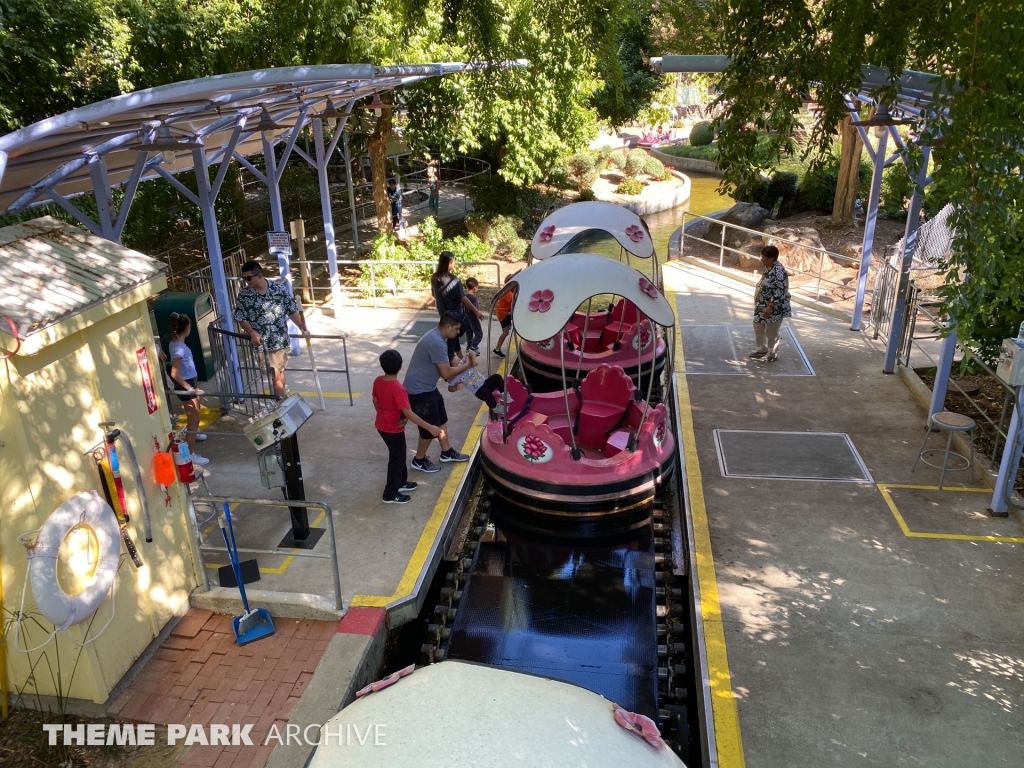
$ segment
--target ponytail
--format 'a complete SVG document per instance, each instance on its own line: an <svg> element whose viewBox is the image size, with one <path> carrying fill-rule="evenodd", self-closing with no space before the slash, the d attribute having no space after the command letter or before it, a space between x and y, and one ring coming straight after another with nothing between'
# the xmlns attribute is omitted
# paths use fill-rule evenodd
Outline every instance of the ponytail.
<svg viewBox="0 0 1024 768"><path fill-rule="evenodd" d="M172 334L176 337L188 329L191 323L190 318L186 315L175 312L172 312L170 316L170 329Z"/></svg>

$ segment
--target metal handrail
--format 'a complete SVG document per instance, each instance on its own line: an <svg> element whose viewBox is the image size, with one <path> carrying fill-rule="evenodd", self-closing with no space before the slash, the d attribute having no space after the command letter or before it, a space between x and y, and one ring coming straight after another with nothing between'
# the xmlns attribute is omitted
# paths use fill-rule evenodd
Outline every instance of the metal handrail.
<svg viewBox="0 0 1024 768"><path fill-rule="evenodd" d="M265 550L238 547L237 551L246 553L326 559L331 558L335 598L335 606L339 611L343 609L337 547L332 511L327 503L299 500L278 501L240 497L196 496L190 498L193 506L197 503L207 503L213 505L216 511L223 503L283 508L298 507L309 509L318 509L324 512L327 521L330 550L330 554L308 552L298 549L281 549ZM204 575L206 571L206 563L203 550L227 552L227 548L204 544L201 530L197 527L195 533L199 548L199 556Z"/></svg>

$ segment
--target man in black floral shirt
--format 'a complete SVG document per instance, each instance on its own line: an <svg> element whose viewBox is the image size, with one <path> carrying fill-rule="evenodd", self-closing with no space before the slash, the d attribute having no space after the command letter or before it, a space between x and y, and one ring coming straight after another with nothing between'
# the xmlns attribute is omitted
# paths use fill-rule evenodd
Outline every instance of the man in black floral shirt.
<svg viewBox="0 0 1024 768"><path fill-rule="evenodd" d="M748 356L754 359L772 362L777 359L781 327L783 318L791 316L791 308L787 274L782 264L778 262L779 252L775 246L766 246L761 250L760 258L764 272L755 290L755 303L753 323L757 348Z"/></svg>
<svg viewBox="0 0 1024 768"><path fill-rule="evenodd" d="M243 264L241 276L247 285L240 291L234 311L236 320L255 346L265 345L269 356L275 394L283 397L286 393L285 371L290 350L287 320L291 319L308 339L310 335L287 283L283 280L271 282L264 277L260 264L253 259Z"/></svg>

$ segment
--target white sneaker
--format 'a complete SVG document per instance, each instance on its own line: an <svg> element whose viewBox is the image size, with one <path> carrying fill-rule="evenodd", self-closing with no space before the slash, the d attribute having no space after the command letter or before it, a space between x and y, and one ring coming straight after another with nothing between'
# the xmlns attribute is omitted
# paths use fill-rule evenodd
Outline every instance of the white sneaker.
<svg viewBox="0 0 1024 768"><path fill-rule="evenodd" d="M207 440L208 436L204 433L197 433L195 438L197 442L203 442Z"/></svg>
<svg viewBox="0 0 1024 768"><path fill-rule="evenodd" d="M192 463L200 466L204 466L209 464L210 460L201 456L197 454L192 454Z"/></svg>

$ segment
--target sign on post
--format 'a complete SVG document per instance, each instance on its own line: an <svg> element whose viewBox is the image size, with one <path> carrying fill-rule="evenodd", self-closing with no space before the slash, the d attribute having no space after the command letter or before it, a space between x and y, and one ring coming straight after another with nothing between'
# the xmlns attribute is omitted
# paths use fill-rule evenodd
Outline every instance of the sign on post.
<svg viewBox="0 0 1024 768"><path fill-rule="evenodd" d="M267 233L268 253L272 256L280 256L291 257L292 253L290 232L283 232L271 231Z"/></svg>

